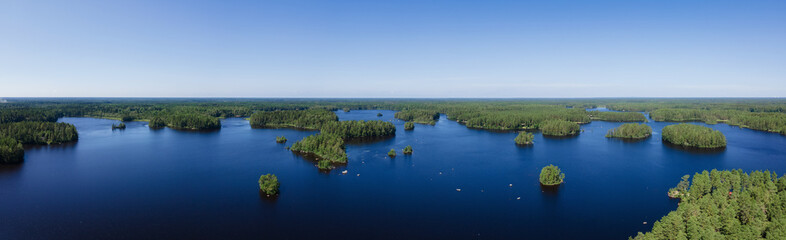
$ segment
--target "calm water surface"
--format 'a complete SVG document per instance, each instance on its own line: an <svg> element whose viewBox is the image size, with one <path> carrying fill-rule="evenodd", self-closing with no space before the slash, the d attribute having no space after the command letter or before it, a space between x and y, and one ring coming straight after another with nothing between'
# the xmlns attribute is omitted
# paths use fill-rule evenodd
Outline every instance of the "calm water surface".
<svg viewBox="0 0 786 240"><path fill-rule="evenodd" d="M244 119L225 119L221 131L192 132L167 129L151 130L142 122L129 123L126 130L111 130L112 120L84 118L64 118L59 121L75 124L81 136L78 143L58 146L28 147L24 164L0 167L0 239L169 239L173 238L362 239L446 238L473 239L549 238L554 239L622 239L650 229L653 222L677 207L677 202L666 197L667 189L676 185L682 175L710 169L767 169L786 173L786 136L724 125L705 125L723 131L728 141L727 150L717 153L695 153L662 145L659 133L662 127L674 123L650 122L655 132L652 138L634 143L604 138L606 131L622 123L598 122L582 125L584 132L577 137L560 139L546 138L536 132L534 147L519 147L514 144L515 132L495 132L471 129L442 117L435 126L417 124L414 131L403 131L403 121L393 119L393 110L337 112L341 120L380 119L393 122L398 128L395 138L347 145L349 164L327 173L319 172L314 163L293 154L283 147L316 132L287 129L251 129ZM548 164L558 165L566 174L566 182L555 191L541 188L538 183L539 169ZM260 197L256 180L264 173L275 173L281 182L281 196L273 200ZM399 151L407 145L413 145L414 155L402 156ZM282 135L291 140L286 144L275 144L275 137ZM400 153L394 160L385 155L393 147Z"/></svg>

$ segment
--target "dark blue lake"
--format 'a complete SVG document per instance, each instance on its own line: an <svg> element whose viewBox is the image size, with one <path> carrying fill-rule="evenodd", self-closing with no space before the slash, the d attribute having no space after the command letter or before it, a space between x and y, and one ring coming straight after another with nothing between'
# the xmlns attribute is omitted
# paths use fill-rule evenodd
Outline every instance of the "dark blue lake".
<svg viewBox="0 0 786 240"><path fill-rule="evenodd" d="M24 164L0 167L0 239L224 239L243 238L266 239L542 239L622 239L650 229L655 221L677 207L677 201L668 199L665 191L676 185L682 175L713 169L773 170L779 173L786 173L786 136L724 125L705 125L721 131L727 136L728 146L723 152L701 153L676 149L662 144L659 133L663 126L675 123L649 122L656 134L638 143L604 138L606 131L622 123L598 122L582 125L583 133L573 138L553 139L536 132L534 147L519 147L514 144L515 132L498 132L470 129L443 116L435 126L417 124L414 131L403 131L403 121L393 119L393 110L337 112L341 120L378 119L394 122L398 129L396 136L388 139L347 145L349 164L327 173L321 172L312 163L283 148L315 132L289 129L251 129L245 119L225 119L220 131L198 132L149 129L144 122L131 122L126 130L111 130L112 120L84 118L64 118L59 121L75 124L81 137L77 143L57 146L28 147ZM541 188L538 182L539 169L549 164L558 165L566 175L565 183L555 191ZM260 174L275 173L281 182L281 195L273 201L259 196L257 181ZM415 153L410 156L401 155L401 149L412 144ZM275 137L282 135L291 140L286 144L275 144ZM394 147L400 155L392 160L385 154Z"/></svg>

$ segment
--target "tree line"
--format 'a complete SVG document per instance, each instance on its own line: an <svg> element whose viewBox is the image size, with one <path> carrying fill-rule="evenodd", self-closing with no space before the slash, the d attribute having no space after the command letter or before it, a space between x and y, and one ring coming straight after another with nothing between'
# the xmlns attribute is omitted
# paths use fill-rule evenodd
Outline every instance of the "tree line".
<svg viewBox="0 0 786 240"><path fill-rule="evenodd" d="M646 122L647 120L645 116L641 113L637 112L613 112L590 111L588 114L592 120L596 120L614 122Z"/></svg>
<svg viewBox="0 0 786 240"><path fill-rule="evenodd" d="M577 135L580 131L580 127L577 123L563 120L548 120L540 124L540 128L543 135L552 136L564 136Z"/></svg>
<svg viewBox="0 0 786 240"><path fill-rule="evenodd" d="M41 122L15 122L11 123L0 124L0 136L9 137L24 144L57 144L75 141L78 139L78 134L75 126L67 123Z"/></svg>
<svg viewBox="0 0 786 240"><path fill-rule="evenodd" d="M307 110L287 110L267 111L254 113L249 120L251 126L256 128L273 127L287 127L318 130L326 123L339 121L337 115L333 112L322 109L309 109Z"/></svg>
<svg viewBox="0 0 786 240"><path fill-rule="evenodd" d="M417 109L406 109L408 110L403 110L395 113L394 116L395 118L409 122L413 122L417 123L434 125L439 118L439 112L433 110Z"/></svg>
<svg viewBox="0 0 786 240"><path fill-rule="evenodd" d="M663 141L673 144L686 147L703 148L722 148L726 146L726 138L721 132L707 127L692 124L682 123L680 124L670 125L663 128L661 133Z"/></svg>
<svg viewBox="0 0 786 240"><path fill-rule="evenodd" d="M730 125L738 126L751 129L765 131L781 133L786 135L786 113L774 112L751 112L736 110L714 110L692 109L657 109L650 113L651 118L656 121L682 122L691 121L701 121L710 124L715 124L719 122L724 122Z"/></svg>
<svg viewBox="0 0 786 240"><path fill-rule="evenodd" d="M22 143L13 138L5 136L0 136L0 163L18 163L24 161L24 151Z"/></svg>
<svg viewBox="0 0 786 240"><path fill-rule="evenodd" d="M354 138L375 137L395 135L396 128L392 123L379 120L365 121L362 120L358 121L340 121L330 122L323 124L320 130L322 134L329 134L338 136L345 139Z"/></svg>
<svg viewBox="0 0 786 240"><path fill-rule="evenodd" d="M611 129L607 132L606 137L611 138L641 139L646 138L652 135L652 128L645 124L631 123L627 123L621 125L618 127Z"/></svg>

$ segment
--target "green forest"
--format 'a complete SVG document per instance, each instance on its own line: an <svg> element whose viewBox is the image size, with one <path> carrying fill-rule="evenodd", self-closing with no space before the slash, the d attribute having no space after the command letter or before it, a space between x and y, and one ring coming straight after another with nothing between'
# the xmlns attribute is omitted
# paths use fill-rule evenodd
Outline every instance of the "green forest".
<svg viewBox="0 0 786 240"><path fill-rule="evenodd" d="M619 127L617 127L609 130L606 135L607 138L617 138L636 139L640 139L650 137L652 134L652 128L646 124L632 123L621 124Z"/></svg>
<svg viewBox="0 0 786 240"><path fill-rule="evenodd" d="M390 136L395 135L395 131L396 129L393 123L379 120L365 121L362 120L358 121L353 120L351 121L340 121L330 122L323 124L320 130L322 134L329 134L338 136L345 139L355 138Z"/></svg>
<svg viewBox="0 0 786 240"><path fill-rule="evenodd" d="M220 119L214 117L196 114L173 114L162 118L164 121L167 127L174 129L189 130L196 130L217 129L221 127Z"/></svg>
<svg viewBox="0 0 786 240"><path fill-rule="evenodd" d="M656 121L682 122L691 121L700 121L709 124L715 124L722 122L732 125L757 130L781 133L786 135L786 114L777 112L750 112L738 110L713 110L691 109L657 109L650 113L651 118Z"/></svg>
<svg viewBox="0 0 786 240"><path fill-rule="evenodd" d="M420 109L412 110L404 110L394 113L394 117L401 120L409 122L413 122L417 123L434 125L439 118L439 112L432 110L422 110Z"/></svg>
<svg viewBox="0 0 786 240"><path fill-rule="evenodd" d="M726 138L721 132L707 127L692 124L682 123L680 124L670 125L663 128L661 133L663 141L673 144L686 147L703 148L721 148L726 146Z"/></svg>
<svg viewBox="0 0 786 240"><path fill-rule="evenodd" d="M691 183L687 183L689 177L684 177L678 186L670 191L680 190L683 194L674 195L680 199L680 203L676 209L653 224L652 231L645 233L640 233L631 239L639 240L660 239L786 239L786 179L768 171L755 171L748 174L740 170L723 171L713 170L694 174Z"/></svg>
<svg viewBox="0 0 786 240"><path fill-rule="evenodd" d="M333 163L347 163L347 155L345 151L344 139L336 135L324 134L315 134L306 137L294 143L290 148L291 151L317 155L317 160L327 160Z"/></svg>
<svg viewBox="0 0 786 240"><path fill-rule="evenodd" d="M127 119L150 122L151 128L171 126L189 129L216 126L208 123L180 124L166 120L173 115L197 115L215 118L238 117L252 117L250 121L253 127L294 127L319 130L321 123L338 120L333 111L346 109L355 110L398 110L396 118L423 123L433 123L441 113L447 115L448 119L460 122L472 128L499 130L539 129L539 124L547 120L557 119L580 123L587 123L593 121L643 121L640 113L589 112L584 109L604 106L613 110L636 112L649 112L654 121L701 121L711 123L720 122L752 129L786 134L786 99L735 99L731 98L705 99L535 99L509 100L395 99L115 99L43 99L11 98L8 103L0 105L0 123L27 121L42 121L53 122L62 117L94 117L120 120ZM307 113L308 117L293 115ZM309 110L291 112L286 110ZM321 110L319 114L308 114Z"/></svg>
<svg viewBox="0 0 786 240"><path fill-rule="evenodd" d="M13 138L4 136L0 136L0 163L19 163L24 161L24 151L22 143Z"/></svg>
<svg viewBox="0 0 786 240"><path fill-rule="evenodd" d="M78 134L76 129L73 125L66 123L42 122L14 122L12 123L0 124L0 136L10 137L24 144L57 144L75 141L78 139Z"/></svg>
<svg viewBox="0 0 786 240"><path fill-rule="evenodd" d="M337 122L338 118L335 113L327 110L319 109L311 109L307 110L285 110L261 112L254 113L250 118L249 121L252 127L258 128L273 127L271 128L286 127L317 130L321 128L324 124L331 122Z"/></svg>
<svg viewBox="0 0 786 240"><path fill-rule="evenodd" d="M540 128L543 134L549 136L565 136L576 135L580 133L580 127L577 123L563 120L548 120L540 124Z"/></svg>
<svg viewBox="0 0 786 240"><path fill-rule="evenodd" d="M646 122L647 120L645 116L641 113L637 112L613 112L590 111L588 114L592 120L596 120L614 122Z"/></svg>

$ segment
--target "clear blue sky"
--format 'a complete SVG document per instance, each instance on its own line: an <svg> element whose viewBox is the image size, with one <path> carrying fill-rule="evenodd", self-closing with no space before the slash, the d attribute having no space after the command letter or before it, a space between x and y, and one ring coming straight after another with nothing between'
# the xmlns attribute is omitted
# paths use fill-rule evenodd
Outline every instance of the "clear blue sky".
<svg viewBox="0 0 786 240"><path fill-rule="evenodd" d="M786 97L786 1L532 1L280 1L144 1L140 0L96 1L52 1L0 0L0 96L5 97Z"/></svg>

